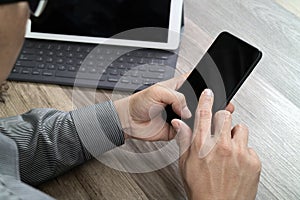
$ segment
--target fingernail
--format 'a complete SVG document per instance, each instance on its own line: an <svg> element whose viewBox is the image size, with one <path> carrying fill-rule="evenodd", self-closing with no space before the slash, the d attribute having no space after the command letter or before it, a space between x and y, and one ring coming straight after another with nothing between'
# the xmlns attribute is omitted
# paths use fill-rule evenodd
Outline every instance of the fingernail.
<svg viewBox="0 0 300 200"><path fill-rule="evenodd" d="M192 114L188 108L189 107L185 107L184 109L183 107L182 114L183 116L187 118L193 117L192 116Z"/></svg>
<svg viewBox="0 0 300 200"><path fill-rule="evenodd" d="M173 128L175 129L176 133L178 133L180 129L180 123L176 121L174 122L173 123Z"/></svg>
<svg viewBox="0 0 300 200"><path fill-rule="evenodd" d="M209 97L213 97L214 94L213 93L211 89L205 89L204 92L205 95Z"/></svg>

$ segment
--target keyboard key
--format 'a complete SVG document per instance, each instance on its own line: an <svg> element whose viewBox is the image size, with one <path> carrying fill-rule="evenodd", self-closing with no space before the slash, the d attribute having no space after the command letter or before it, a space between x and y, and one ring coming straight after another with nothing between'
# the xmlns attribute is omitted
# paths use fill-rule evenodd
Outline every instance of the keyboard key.
<svg viewBox="0 0 300 200"><path fill-rule="evenodd" d="M49 57L51 58L47 58L46 61L48 63L52 63L53 62L53 58Z"/></svg>
<svg viewBox="0 0 300 200"><path fill-rule="evenodd" d="M64 63L64 59L60 58L59 58L55 61L60 64Z"/></svg>
<svg viewBox="0 0 300 200"><path fill-rule="evenodd" d="M148 62L149 65L156 65L155 60L153 59L149 59Z"/></svg>
<svg viewBox="0 0 300 200"><path fill-rule="evenodd" d="M168 56L165 54L156 54L156 56L155 57L159 59L168 60L169 56Z"/></svg>
<svg viewBox="0 0 300 200"><path fill-rule="evenodd" d="M147 69L148 68L144 65L140 66L138 68L139 71L146 71Z"/></svg>
<svg viewBox="0 0 300 200"><path fill-rule="evenodd" d="M47 66L43 63L40 63L36 66L40 69L43 69Z"/></svg>
<svg viewBox="0 0 300 200"><path fill-rule="evenodd" d="M135 80L132 80L132 84L141 84L141 81L137 79L133 79Z"/></svg>
<svg viewBox="0 0 300 200"><path fill-rule="evenodd" d="M118 82L119 80L120 79L112 78L109 77L108 80L110 82Z"/></svg>
<svg viewBox="0 0 300 200"><path fill-rule="evenodd" d="M158 60L158 64L162 66L165 66L166 65L166 61L164 60Z"/></svg>
<svg viewBox="0 0 300 200"><path fill-rule="evenodd" d="M32 68L36 67L36 63L32 61L17 61L15 65L18 66L23 67L27 67Z"/></svg>
<svg viewBox="0 0 300 200"><path fill-rule="evenodd" d="M102 74L107 74L107 69L100 69L99 73Z"/></svg>
<svg viewBox="0 0 300 200"><path fill-rule="evenodd" d="M53 72L49 71L45 71L41 74L44 76L53 76L55 74Z"/></svg>
<svg viewBox="0 0 300 200"><path fill-rule="evenodd" d="M37 57L36 61L41 62L44 60L43 57Z"/></svg>
<svg viewBox="0 0 300 200"><path fill-rule="evenodd" d="M107 65L107 64L103 62L99 62L97 66L97 67L102 68L106 67Z"/></svg>
<svg viewBox="0 0 300 200"><path fill-rule="evenodd" d="M158 82L156 81L158 80L149 79L145 79L143 83L145 85L151 86L152 85Z"/></svg>
<svg viewBox="0 0 300 200"><path fill-rule="evenodd" d="M87 59L90 60L95 60L96 56L95 58L95 55L91 54L87 56Z"/></svg>
<svg viewBox="0 0 300 200"><path fill-rule="evenodd" d="M134 55L137 57L144 57L145 56L142 51L137 51Z"/></svg>
<svg viewBox="0 0 300 200"><path fill-rule="evenodd" d="M83 59L85 58L85 55L81 53L76 55L78 56L76 57Z"/></svg>
<svg viewBox="0 0 300 200"><path fill-rule="evenodd" d="M38 70L34 70L33 72L32 70L32 75L40 75L41 72Z"/></svg>
<svg viewBox="0 0 300 200"><path fill-rule="evenodd" d="M53 49L53 45L52 44L48 44L46 47L46 49L50 50Z"/></svg>
<svg viewBox="0 0 300 200"><path fill-rule="evenodd" d="M117 66L119 67L117 68L122 69L126 69L126 66L123 64L121 64Z"/></svg>
<svg viewBox="0 0 300 200"><path fill-rule="evenodd" d="M146 57L151 58L155 57L154 56L154 53L149 53L151 52L147 53L146 52Z"/></svg>
<svg viewBox="0 0 300 200"><path fill-rule="evenodd" d="M97 56L97 60L100 60L101 61L105 59L106 58L102 55L98 55L100 56Z"/></svg>
<svg viewBox="0 0 300 200"><path fill-rule="evenodd" d="M129 76L129 72L126 70L121 70L120 73L121 76Z"/></svg>
<svg viewBox="0 0 300 200"><path fill-rule="evenodd" d="M97 69L96 68L92 68L88 71L91 73L97 73Z"/></svg>
<svg viewBox="0 0 300 200"><path fill-rule="evenodd" d="M58 51L57 56L62 57L64 56L64 53L63 52L59 52Z"/></svg>
<svg viewBox="0 0 300 200"><path fill-rule="evenodd" d="M122 57L116 60L121 63L125 61L126 60Z"/></svg>
<svg viewBox="0 0 300 200"><path fill-rule="evenodd" d="M37 52L33 49L23 49L22 52L24 54L31 54L29 55L34 54Z"/></svg>
<svg viewBox="0 0 300 200"><path fill-rule="evenodd" d="M27 43L26 41L24 46L27 48L31 48L35 45L33 43L28 41Z"/></svg>
<svg viewBox="0 0 300 200"><path fill-rule="evenodd" d="M131 74L132 77L139 77L140 75L141 74L137 71L132 71Z"/></svg>
<svg viewBox="0 0 300 200"><path fill-rule="evenodd" d="M123 83L128 83L126 84L130 83L130 80L128 79L122 78L121 81Z"/></svg>
<svg viewBox="0 0 300 200"><path fill-rule="evenodd" d="M59 45L56 47L56 51L57 49L58 51L63 49L62 46L63 45Z"/></svg>
<svg viewBox="0 0 300 200"><path fill-rule="evenodd" d="M79 70L81 72L86 72L88 70L84 67L80 67Z"/></svg>
<svg viewBox="0 0 300 200"><path fill-rule="evenodd" d="M51 64L47 64L47 69L52 70L56 69L55 68L55 65Z"/></svg>
<svg viewBox="0 0 300 200"><path fill-rule="evenodd" d="M68 45L68 46L65 47L65 51L71 51L72 49L72 47Z"/></svg>
<svg viewBox="0 0 300 200"><path fill-rule="evenodd" d="M58 70L63 71L64 71L68 68L64 65L59 65L58 68Z"/></svg>
<svg viewBox="0 0 300 200"><path fill-rule="evenodd" d="M23 74L30 74L31 70L27 69L24 69L20 72Z"/></svg>
<svg viewBox="0 0 300 200"><path fill-rule="evenodd" d="M116 51L116 55L121 56L122 55L122 51L118 50Z"/></svg>
<svg viewBox="0 0 300 200"><path fill-rule="evenodd" d="M119 74L118 70L111 70L110 74L113 75L118 75Z"/></svg>
<svg viewBox="0 0 300 200"><path fill-rule="evenodd" d="M98 74L85 73L81 73L65 71L58 71L60 72L56 72L55 76L58 77L71 78L82 79L95 80L99 81L102 76Z"/></svg>
<svg viewBox="0 0 300 200"><path fill-rule="evenodd" d="M70 66L68 69L68 71L73 71L71 72L77 71L77 68L73 66Z"/></svg>
<svg viewBox="0 0 300 200"><path fill-rule="evenodd" d="M73 53L69 53L68 52L67 57L72 58L74 57L74 54Z"/></svg>
<svg viewBox="0 0 300 200"><path fill-rule="evenodd" d="M109 64L108 68L116 68L116 65L114 63L110 63L112 64Z"/></svg>
<svg viewBox="0 0 300 200"><path fill-rule="evenodd" d="M130 63L135 63L136 61L134 58L130 58L130 60L129 58L127 62Z"/></svg>
<svg viewBox="0 0 300 200"><path fill-rule="evenodd" d="M85 50L86 53L90 53L93 49L94 48L87 47Z"/></svg>
<svg viewBox="0 0 300 200"><path fill-rule="evenodd" d="M156 73L152 73L146 72L142 74L143 79L144 78L159 79L163 79L164 78L164 74Z"/></svg>
<svg viewBox="0 0 300 200"><path fill-rule="evenodd" d="M72 78L76 78L77 73L76 72L62 71L57 71L55 74L56 77Z"/></svg>
<svg viewBox="0 0 300 200"><path fill-rule="evenodd" d="M126 66L128 70L130 70L136 67L134 64L127 64Z"/></svg>
<svg viewBox="0 0 300 200"><path fill-rule="evenodd" d="M166 71L163 67L151 66L149 69L150 72L165 72Z"/></svg>
<svg viewBox="0 0 300 200"><path fill-rule="evenodd" d="M106 60L110 62L112 62L118 59L116 57L108 56L110 57L106 57Z"/></svg>
<svg viewBox="0 0 300 200"><path fill-rule="evenodd" d="M45 46L42 44L37 43L36 46L36 48L41 49Z"/></svg>
<svg viewBox="0 0 300 200"><path fill-rule="evenodd" d="M85 63L89 66L95 66L96 64L96 62L92 61L88 61Z"/></svg>
<svg viewBox="0 0 300 200"><path fill-rule="evenodd" d="M112 50L108 49L104 52L108 55L111 55L113 53Z"/></svg>
<svg viewBox="0 0 300 200"><path fill-rule="evenodd" d="M71 65L75 62L71 59L67 59L66 64L69 64Z"/></svg>
<svg viewBox="0 0 300 200"><path fill-rule="evenodd" d="M12 73L19 73L20 72L20 68L13 68Z"/></svg>
<svg viewBox="0 0 300 200"><path fill-rule="evenodd" d="M142 58L138 60L138 63L141 64L146 64L150 61L148 60L150 59Z"/></svg>
<svg viewBox="0 0 300 200"><path fill-rule="evenodd" d="M95 60L96 58L97 57L93 54L90 54L86 57L90 60Z"/></svg>
<svg viewBox="0 0 300 200"><path fill-rule="evenodd" d="M82 48L81 47L77 47L76 50L76 52L81 52L82 50Z"/></svg>
<svg viewBox="0 0 300 200"><path fill-rule="evenodd" d="M20 54L19 60L26 61L32 61L36 59L36 56L32 55L26 55L22 54L21 56Z"/></svg>

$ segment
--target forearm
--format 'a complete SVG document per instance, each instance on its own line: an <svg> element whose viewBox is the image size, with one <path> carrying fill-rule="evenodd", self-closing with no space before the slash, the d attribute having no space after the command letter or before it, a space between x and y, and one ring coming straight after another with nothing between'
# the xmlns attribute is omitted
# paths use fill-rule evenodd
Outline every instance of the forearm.
<svg viewBox="0 0 300 200"><path fill-rule="evenodd" d="M0 132L8 136L14 140L18 146L21 180L32 185L36 185L49 179L53 178L82 163L94 156L100 155L105 152L115 147L124 143L124 138L115 112L110 102L93 106L70 112L65 112L49 109L36 109L24 114L20 116L13 117L0 120ZM94 119L89 117L94 115ZM88 142L93 140L93 144ZM92 150L91 154L88 150ZM108 144L107 140L111 141ZM82 127L86 127L84 130Z"/></svg>

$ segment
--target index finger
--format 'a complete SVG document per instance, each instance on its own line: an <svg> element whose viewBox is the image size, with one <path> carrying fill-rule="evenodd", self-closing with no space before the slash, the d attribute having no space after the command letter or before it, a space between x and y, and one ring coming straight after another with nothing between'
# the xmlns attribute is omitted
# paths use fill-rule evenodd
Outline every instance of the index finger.
<svg viewBox="0 0 300 200"><path fill-rule="evenodd" d="M230 112L231 113L233 113L235 109L234 105L231 103L230 103L226 106L226 110Z"/></svg>
<svg viewBox="0 0 300 200"><path fill-rule="evenodd" d="M193 144L195 144L198 151L199 150L200 152L200 150L206 139L206 138L211 136L211 129L212 113L212 109L214 98L213 92L209 89L206 89L201 95L199 101L195 116L195 123L194 128L195 140Z"/></svg>

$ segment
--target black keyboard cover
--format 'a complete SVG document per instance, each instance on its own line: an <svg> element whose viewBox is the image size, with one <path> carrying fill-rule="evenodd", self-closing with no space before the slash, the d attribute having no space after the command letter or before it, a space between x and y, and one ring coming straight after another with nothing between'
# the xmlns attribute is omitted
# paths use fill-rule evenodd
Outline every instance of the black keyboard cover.
<svg viewBox="0 0 300 200"><path fill-rule="evenodd" d="M66 85L73 86L97 88L114 90L134 91L143 89L155 83L172 78L174 74L178 57L176 53L162 50L146 49L140 49L128 47L122 47L103 45L86 44L55 41L30 39L26 39L25 43L10 75L8 80Z"/></svg>

